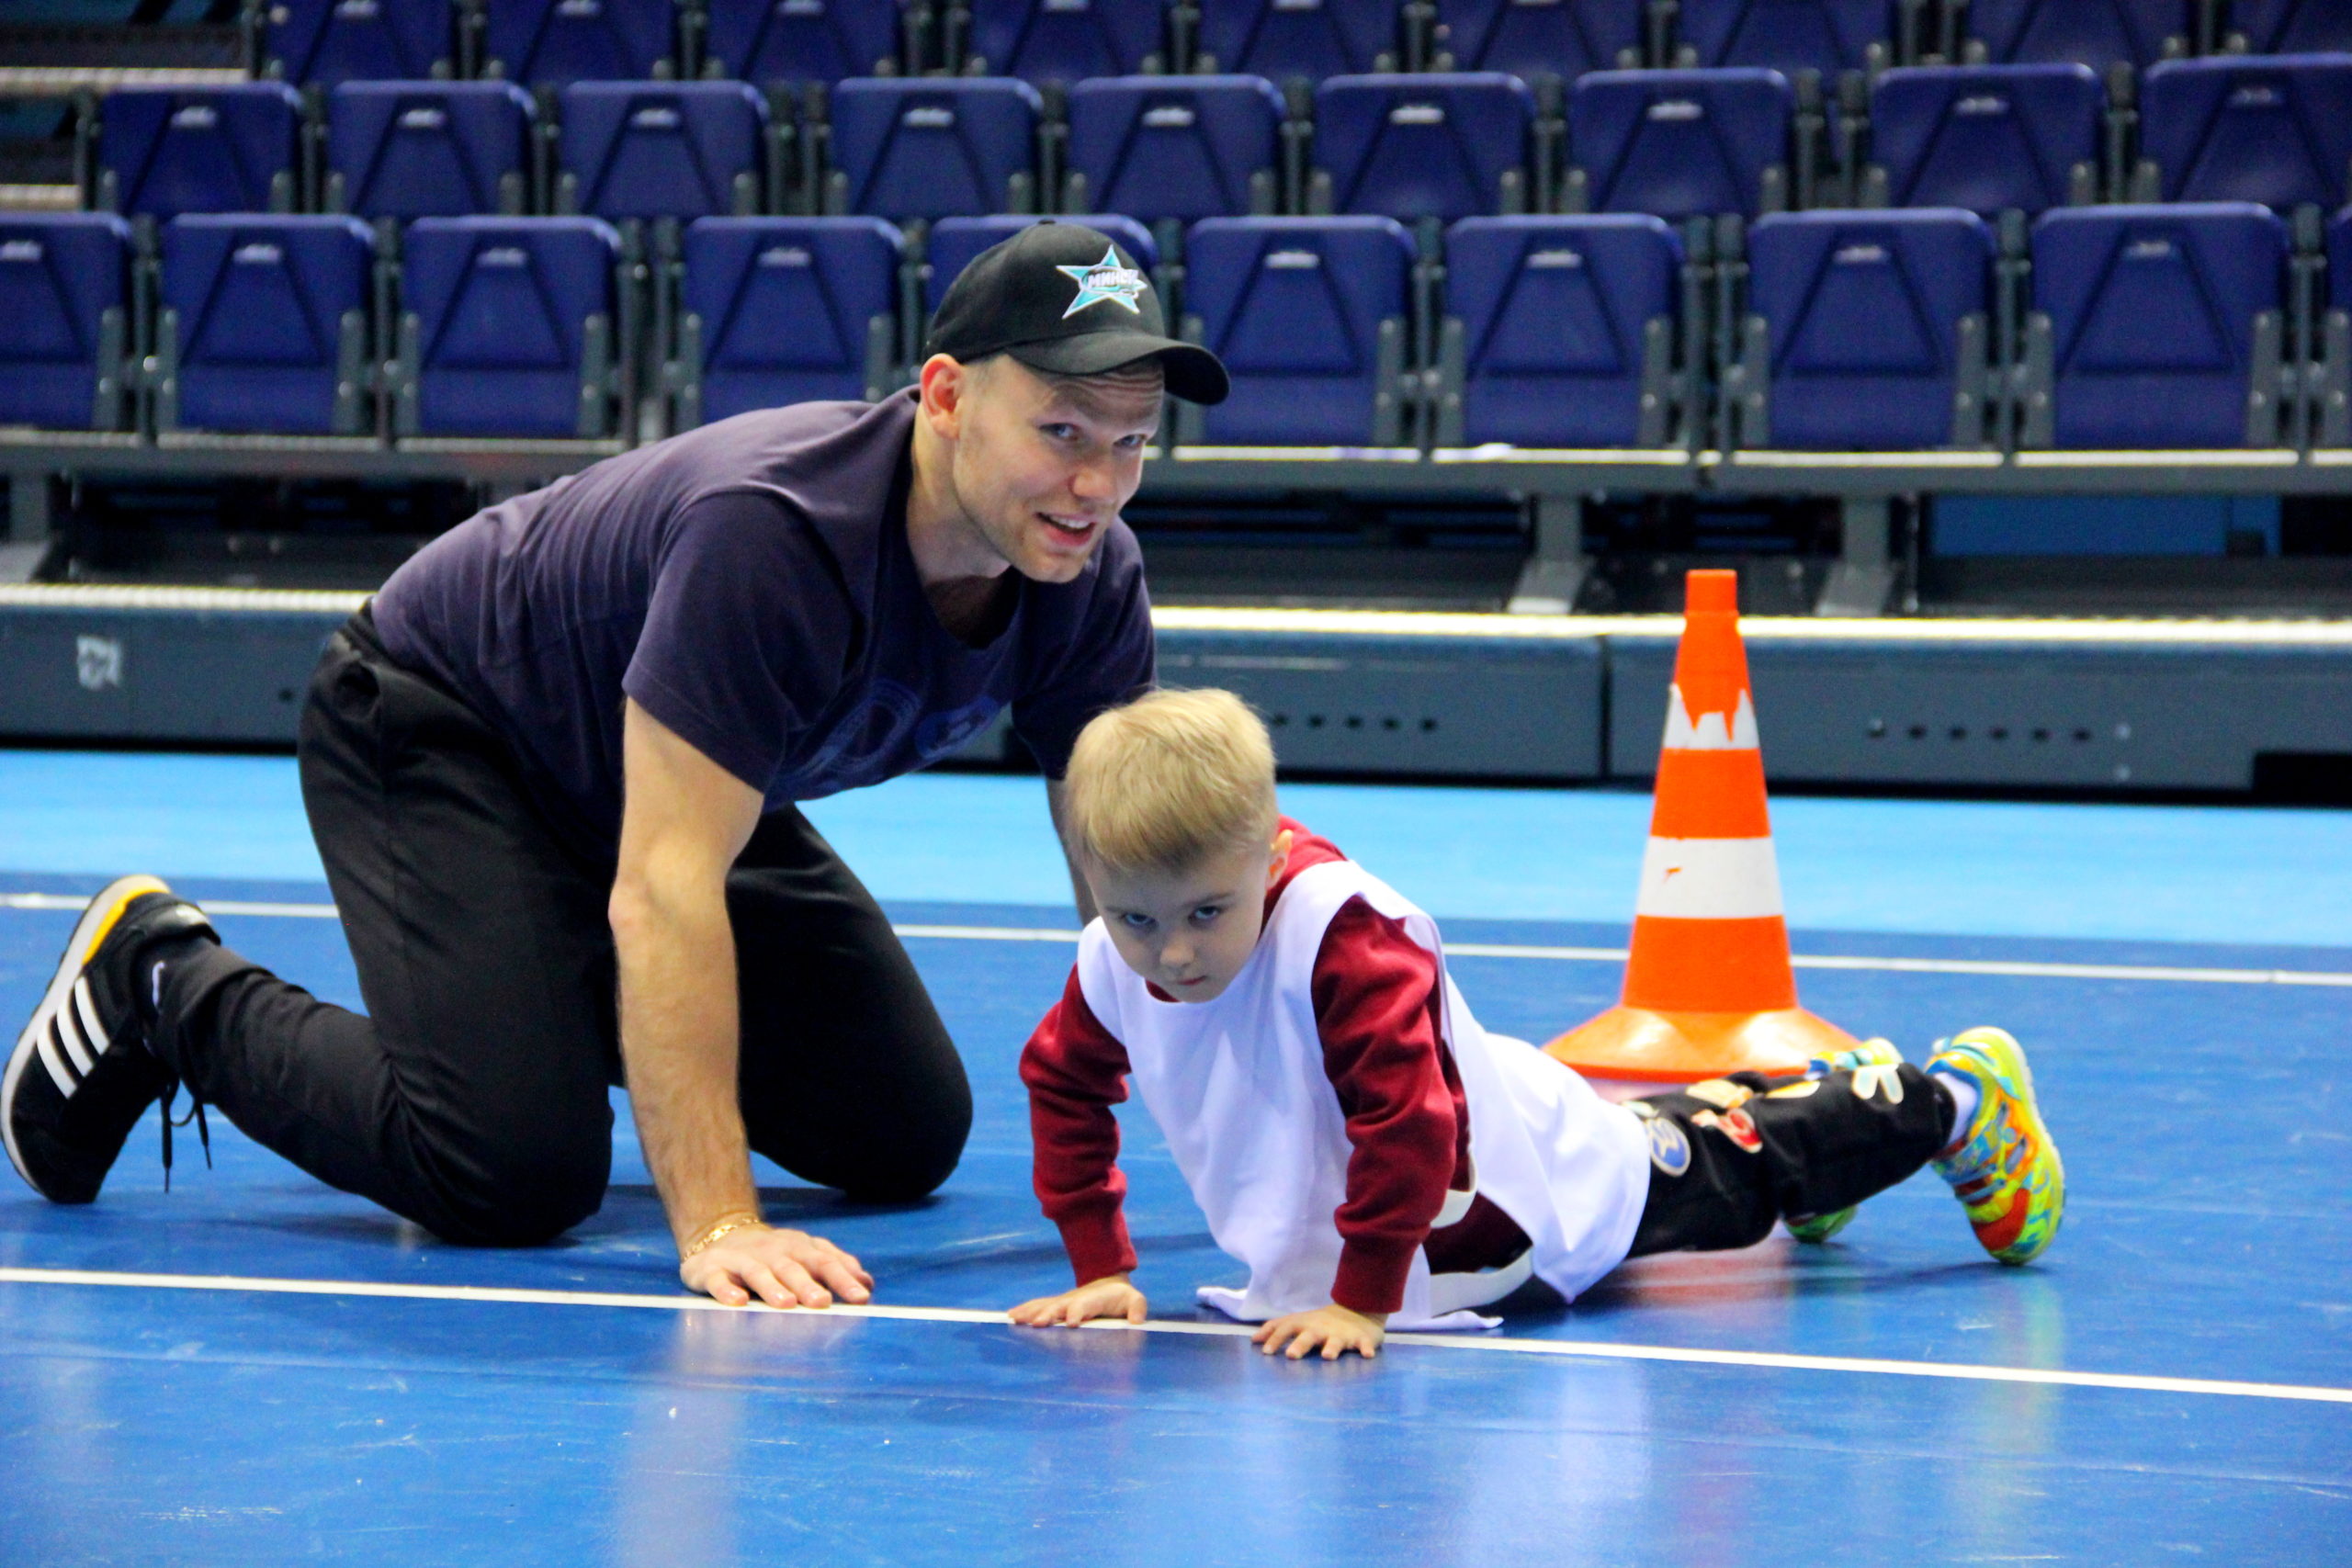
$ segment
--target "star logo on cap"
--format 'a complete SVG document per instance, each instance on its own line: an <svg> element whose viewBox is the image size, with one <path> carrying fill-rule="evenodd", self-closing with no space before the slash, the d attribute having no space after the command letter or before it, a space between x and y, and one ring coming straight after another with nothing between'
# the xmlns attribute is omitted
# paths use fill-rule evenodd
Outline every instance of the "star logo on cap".
<svg viewBox="0 0 2352 1568"><path fill-rule="evenodd" d="M1064 320L1091 306L1107 301L1121 305L1132 313L1141 314L1137 299L1148 284L1142 273L1121 265L1114 247L1108 247L1102 261L1085 265L1057 265L1057 270L1070 277L1079 286L1076 297L1065 311Z"/></svg>

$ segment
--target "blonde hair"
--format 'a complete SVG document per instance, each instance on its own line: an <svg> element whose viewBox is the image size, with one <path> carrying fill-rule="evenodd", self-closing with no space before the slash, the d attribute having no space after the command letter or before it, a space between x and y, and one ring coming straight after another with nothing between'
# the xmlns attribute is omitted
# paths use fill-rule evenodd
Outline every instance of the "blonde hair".
<svg viewBox="0 0 2352 1568"><path fill-rule="evenodd" d="M1230 691L1156 691L1096 716L1080 731L1065 778L1065 826L1074 849L1109 869L1125 872L1186 870L1211 855L1271 840L1277 824L1274 757L1268 730L1253 711Z"/></svg>

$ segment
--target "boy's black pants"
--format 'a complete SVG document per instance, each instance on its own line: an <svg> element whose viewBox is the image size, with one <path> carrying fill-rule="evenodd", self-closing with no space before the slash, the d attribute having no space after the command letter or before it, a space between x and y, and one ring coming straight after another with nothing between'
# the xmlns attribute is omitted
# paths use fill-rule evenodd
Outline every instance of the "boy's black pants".
<svg viewBox="0 0 2352 1568"><path fill-rule="evenodd" d="M309 691L297 745L305 804L357 970L366 1016L322 1002L229 950L201 943L168 966L154 1043L189 1087L256 1140L331 1184L367 1197L455 1242L516 1246L548 1240L597 1211L610 1171L609 1085L620 1082L616 956L605 911L614 866L587 855L553 821L503 739L446 689L389 662L365 610L332 639ZM933 1190L956 1166L971 1121L970 1085L944 1026L878 905L799 811L766 815L728 879L741 1012L740 1091L751 1147L810 1181L873 1200L908 1199Z"/></svg>
<svg viewBox="0 0 2352 1568"><path fill-rule="evenodd" d="M1919 1069L1906 1064L1894 1071L1836 1072L1817 1081L1745 1073L1628 1103L1646 1122L1652 1156L1649 1195L1629 1255L1744 1247L1763 1240L1777 1220L1821 1216L1857 1203L1912 1176L1950 1142L1954 1106L1948 1093Z"/></svg>

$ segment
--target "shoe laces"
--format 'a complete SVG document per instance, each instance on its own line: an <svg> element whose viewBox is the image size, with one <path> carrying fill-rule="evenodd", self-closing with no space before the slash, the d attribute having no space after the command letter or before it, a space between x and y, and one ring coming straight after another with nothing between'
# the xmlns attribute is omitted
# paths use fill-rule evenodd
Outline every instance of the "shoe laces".
<svg viewBox="0 0 2352 1568"><path fill-rule="evenodd" d="M208 1122L203 1100L194 1089L188 1089L189 1104L187 1113L175 1119L173 1113L175 1103L183 1086L176 1077L168 1082L162 1098L162 1158L166 1193L170 1190L174 1156L174 1133L175 1128L185 1128L192 1120L198 1130L207 1168L212 1168Z"/></svg>

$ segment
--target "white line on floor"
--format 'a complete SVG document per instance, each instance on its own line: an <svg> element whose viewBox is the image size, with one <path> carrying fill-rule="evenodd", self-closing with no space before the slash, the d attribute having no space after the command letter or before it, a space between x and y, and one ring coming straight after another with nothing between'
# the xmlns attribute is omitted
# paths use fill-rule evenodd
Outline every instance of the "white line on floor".
<svg viewBox="0 0 2352 1568"><path fill-rule="evenodd" d="M1401 1334L1390 1337L1390 1346L1528 1355L1883 1375L2352 1404L2352 1389L2028 1368L1467 1335ZM725 1312L775 1312L769 1307L732 1308L704 1297L275 1278L143 1273L0 1267L0 1283L106 1287L516 1304ZM828 1310L835 1316L1010 1327L1002 1312L883 1305L839 1305ZM1155 1320L1137 1327L1115 1321L1090 1324L1091 1330L1246 1338L1253 1330L1243 1324Z"/></svg>
<svg viewBox="0 0 2352 1568"><path fill-rule="evenodd" d="M1917 958L1867 955L1799 954L1791 959L1794 968L2067 979L2352 987L2352 973L2243 968L2164 966ZM893 928L901 938L1073 943L1080 933L1072 930L935 924L901 924ZM1624 949L1589 947L1448 942L1446 953L1457 957L1622 963L1629 956ZM213 901L204 903L207 911L224 916L334 918L333 904ZM48 911L79 911L86 898L39 893L0 893L0 908Z"/></svg>

